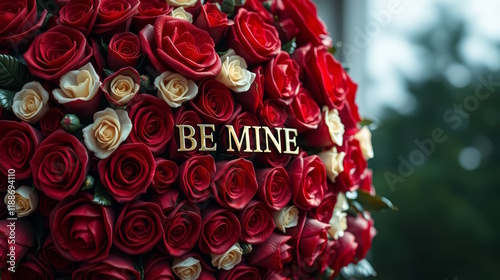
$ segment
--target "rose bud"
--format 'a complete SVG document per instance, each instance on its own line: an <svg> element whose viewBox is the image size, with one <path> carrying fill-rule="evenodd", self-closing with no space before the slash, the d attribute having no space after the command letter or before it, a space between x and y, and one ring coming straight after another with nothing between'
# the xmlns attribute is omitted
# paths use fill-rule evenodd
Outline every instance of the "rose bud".
<svg viewBox="0 0 500 280"><path fill-rule="evenodd" d="M229 89L223 84L215 80L206 80L200 84L198 96L190 101L190 104L197 113L202 117L205 122L211 123L218 125L228 121L233 114L235 105L234 104L233 95Z"/></svg>
<svg viewBox="0 0 500 280"><path fill-rule="evenodd" d="M359 214L355 217L351 216L347 217L347 224L348 232L352 233L355 237L355 241L358 245L355 256L355 263L365 258L368 252L371 247L372 241L375 236L377 232L373 225L374 225L374 221L371 217L370 213L365 211L364 215Z"/></svg>
<svg viewBox="0 0 500 280"><path fill-rule="evenodd" d="M180 200L179 195L180 195L179 191L174 188L172 188L165 193L157 195L155 195L151 198L152 202L159 205L163 212L165 216L168 216L170 212L174 210Z"/></svg>
<svg viewBox="0 0 500 280"><path fill-rule="evenodd" d="M169 6L166 2L162 1L154 0L141 0L139 5L137 14L133 16L131 25L131 29L137 34L148 24L153 25L155 24L156 19L160 16L169 14L172 11L173 7Z"/></svg>
<svg viewBox="0 0 500 280"><path fill-rule="evenodd" d="M252 244L259 244L264 243L273 232L276 226L273 220L273 217L263 202L255 201L250 201L246 207L241 211L239 212L238 216L242 227L241 234L241 239L247 243Z"/></svg>
<svg viewBox="0 0 500 280"><path fill-rule="evenodd" d="M360 184L362 175L367 167L367 162L363 156L359 143L353 136L349 138L344 140L344 145L342 148L345 153L344 164L344 171L340 173L336 180L335 186L342 192L350 191L354 191L358 189Z"/></svg>
<svg viewBox="0 0 500 280"><path fill-rule="evenodd" d="M234 268L234 266L235 266L241 262L243 251L241 247L237 241L231 248L224 253L222 254L211 254L212 261L211 261L213 266L218 268L219 270L223 269L224 270L230 270Z"/></svg>
<svg viewBox="0 0 500 280"><path fill-rule="evenodd" d="M279 210L287 205L290 200L292 196L290 186L291 184L290 179L286 171L283 167L273 167L275 168L256 169L256 177L258 182L259 188L257 194L258 200L265 202L268 207L275 210Z"/></svg>
<svg viewBox="0 0 500 280"><path fill-rule="evenodd" d="M157 96L168 104L171 108L178 108L184 103L194 98L198 93L198 87L194 81L187 79L180 74L168 71L164 72L155 79L154 83L157 90Z"/></svg>
<svg viewBox="0 0 500 280"><path fill-rule="evenodd" d="M12 110L15 116L21 120L33 124L37 123L44 115L49 109L49 105L47 104L49 100L49 94L43 87L39 82L29 82L23 86L22 90L16 93L13 98Z"/></svg>
<svg viewBox="0 0 500 280"><path fill-rule="evenodd" d="M107 257L111 248L113 240L113 232L114 212L113 208L100 205L92 202L93 196L87 192L82 192L77 195L66 199L59 203L50 215L50 231L54 244L61 256L68 260L75 262L81 262L85 261L99 263Z"/></svg>
<svg viewBox="0 0 500 280"><path fill-rule="evenodd" d="M186 201L184 201L177 204L175 208L170 212L167 215L163 225L164 231L162 235L163 237L163 244L168 255L179 257L187 253L194 248L199 238L201 232L202 222L200 211L196 206Z"/></svg>
<svg viewBox="0 0 500 280"><path fill-rule="evenodd" d="M141 279L141 275L135 268L134 264L132 260L129 256L117 253L111 253L109 257L99 262L93 263L86 263L81 266L76 270L72 273L72 279L76 280L97 279L114 279L118 280Z"/></svg>
<svg viewBox="0 0 500 280"><path fill-rule="evenodd" d="M66 260L58 251L54 245L51 235L49 235L46 239L40 252L41 258L52 267L55 271L63 273L72 273L76 269L76 265L74 262Z"/></svg>
<svg viewBox="0 0 500 280"><path fill-rule="evenodd" d="M228 27L234 25L234 21L227 18L227 14L221 11L217 4L209 3L205 3L201 8L201 12L194 24L196 26L208 32L216 44L218 43L223 36L225 36Z"/></svg>
<svg viewBox="0 0 500 280"><path fill-rule="evenodd" d="M8 171L10 169L14 169L16 178L18 180L26 179L31 177L30 162L36 151L42 141L42 136L39 131L38 131L27 123L3 120L0 120L0 127L2 128L0 131L0 160L3 164L0 164L0 172L6 178L1 181L6 184ZM4 190L7 190L7 184Z"/></svg>
<svg viewBox="0 0 500 280"><path fill-rule="evenodd" d="M219 208L209 208L202 211L203 219L203 226L198 245L201 251L206 254L222 254L227 251L230 247L238 241L241 230L241 226L236 216L228 210Z"/></svg>
<svg viewBox="0 0 500 280"><path fill-rule="evenodd" d="M66 5L59 10L59 16L56 21L57 24L72 27L83 33L87 37L88 37L96 21L98 11L100 4L101 0L69 0Z"/></svg>
<svg viewBox="0 0 500 280"><path fill-rule="evenodd" d="M297 96L294 97L291 104L288 107L288 116L289 114L288 123L289 126L297 129L299 133L312 129L316 130L321 120L321 111L319 107L316 103L310 96L310 94L305 88L301 87Z"/></svg>
<svg viewBox="0 0 500 280"><path fill-rule="evenodd" d="M193 15L185 10L183 7L177 7L170 12L169 16L173 18L178 19L184 20L190 23L193 23Z"/></svg>
<svg viewBox="0 0 500 280"><path fill-rule="evenodd" d="M290 178L291 182L292 198L295 205L299 208L304 210L308 210L312 208L318 207L323 199L327 187L326 180L326 172L325 167L318 156L312 156L304 157L300 156L290 163L290 165L286 169Z"/></svg>
<svg viewBox="0 0 500 280"><path fill-rule="evenodd" d="M245 94L236 94L234 97L236 102L242 105L243 109L251 113L257 113L257 111L261 109L263 105L264 85L265 80L264 75L264 71L262 66L258 66L251 70L256 75L255 79L250 88Z"/></svg>
<svg viewBox="0 0 500 280"><path fill-rule="evenodd" d="M356 140L358 140L361 149L365 160L368 160L374 157L374 155L371 138L371 133L368 127L367 126L363 126L354 136Z"/></svg>
<svg viewBox="0 0 500 280"><path fill-rule="evenodd" d="M255 131L251 126L260 126L260 123L256 115L248 112L241 112L241 106L238 104L233 113L233 115L228 121L225 125L231 125L234 129L236 137L232 136L232 135L227 127L220 131L220 144L223 148L223 149L236 155L241 158L248 158L254 155L253 151L256 147L255 136ZM229 143L229 138L230 134L232 139L236 139L242 139L241 148L237 147L233 140ZM248 130L248 137L241 138L244 132L246 126ZM246 141L249 140L249 143Z"/></svg>
<svg viewBox="0 0 500 280"><path fill-rule="evenodd" d="M106 78L101 86L101 89L104 93L106 98L111 105L116 106L126 106L139 92L141 82L139 73L134 68L130 67L125 67L112 74L112 75Z"/></svg>
<svg viewBox="0 0 500 280"><path fill-rule="evenodd" d="M101 0L95 25L92 31L93 35L107 36L111 37L111 35L129 30L130 25L133 16L137 13L140 2L139 0L119 0L119 3L115 0Z"/></svg>
<svg viewBox="0 0 500 280"><path fill-rule="evenodd" d="M274 212L273 217L275 224L277 229L285 233L287 228L291 228L297 226L299 218L299 211L297 207L293 205L291 206L287 206L279 210Z"/></svg>
<svg viewBox="0 0 500 280"><path fill-rule="evenodd" d="M128 32L124 32L115 34L111 39L108 46L107 62L111 70L116 71L122 68L129 67L136 67L141 55L141 48L140 41L138 36L132 33Z"/></svg>
<svg viewBox="0 0 500 280"><path fill-rule="evenodd" d="M230 48L221 58L222 65L221 72L216 76L216 80L222 83L234 92L239 93L247 92L250 88L256 77L256 74L248 70L247 69L247 64L244 58L236 54L234 50Z"/></svg>
<svg viewBox="0 0 500 280"><path fill-rule="evenodd" d="M81 128L81 123L79 117L74 114L65 114L60 123L61 126L65 131L70 132L74 132Z"/></svg>
<svg viewBox="0 0 500 280"><path fill-rule="evenodd" d="M334 278L340 271L340 269L350 264L354 259L356 252L358 244L356 243L354 235L348 232L346 232L344 236L334 243L330 251L333 253L332 259L334 260L330 267L335 273L333 276Z"/></svg>
<svg viewBox="0 0 500 280"><path fill-rule="evenodd" d="M334 208L336 204L337 200L337 195L330 191L326 191L325 194L324 198L319 206L309 212L309 217L311 217L320 221L324 223L329 223L330 220L334 211Z"/></svg>
<svg viewBox="0 0 500 280"><path fill-rule="evenodd" d="M173 136L174 132L174 121L171 109L167 104L158 98L147 94L139 94L134 100L130 107L129 116L132 121L132 130L127 141L129 143L142 143L146 144L154 155L157 156L165 151L170 140Z"/></svg>
<svg viewBox="0 0 500 280"><path fill-rule="evenodd" d="M263 102L263 107L260 111L259 118L264 126L273 127L284 127L288 116L286 110L286 106L280 101L273 99L269 99Z"/></svg>
<svg viewBox="0 0 500 280"><path fill-rule="evenodd" d="M299 76L299 67L297 63L291 59L287 52L281 51L277 56L269 61L265 68L265 74L267 79L265 81L265 89L266 97L284 101L286 104L290 104L292 100L298 93L300 83Z"/></svg>
<svg viewBox="0 0 500 280"><path fill-rule="evenodd" d="M179 173L179 168L175 162L168 160L160 158L155 159L156 164L156 168L152 183L152 188L156 193L161 194L168 192L170 188L177 180Z"/></svg>
<svg viewBox="0 0 500 280"><path fill-rule="evenodd" d="M75 195L80 189L90 168L88 152L76 137L62 130L58 130L45 139L38 148L30 162L31 169L33 176L33 182L36 188L42 193L53 199L61 200L67 197Z"/></svg>
<svg viewBox="0 0 500 280"><path fill-rule="evenodd" d="M175 128L172 129L173 132L175 129L175 137L169 142L168 151L169 158L176 160L186 160L196 155L203 155L208 153L206 152L199 151L196 147L192 147L193 149L189 151L185 151L179 152L180 146L180 141L186 141L185 144L186 149L191 147L189 142L185 139L179 139L180 135L179 125L188 125L196 129L198 124L203 124L203 121L199 115L194 110L190 110L183 106L178 109L175 113L174 120ZM195 133L194 137L193 137L196 143L200 143L200 133ZM185 129L184 130L185 135L188 135L190 132ZM207 147L212 147L208 140L207 142Z"/></svg>
<svg viewBox="0 0 500 280"><path fill-rule="evenodd" d="M149 255L145 258L143 262L144 274L144 280L153 280L157 279L168 280L174 280L175 278L170 266L170 257L163 254L155 253Z"/></svg>
<svg viewBox="0 0 500 280"><path fill-rule="evenodd" d="M325 105L322 110L323 116L316 130L311 130L304 134L304 138L308 146L315 147L328 148L334 146L343 146L344 126L341 121L337 109L329 110Z"/></svg>
<svg viewBox="0 0 500 280"><path fill-rule="evenodd" d="M40 120L40 122L41 134L45 137L49 136L52 133L57 130L62 128L61 126L61 122L64 116L65 116L65 112L62 109L58 108L50 108L44 115Z"/></svg>
<svg viewBox="0 0 500 280"><path fill-rule="evenodd" d="M193 156L183 163L180 167L180 178L178 188L187 198L191 203L200 203L205 201L210 197L212 192L210 188L214 179L216 171L216 167L214 159L211 155L206 155L202 156Z"/></svg>
<svg viewBox="0 0 500 280"><path fill-rule="evenodd" d="M99 162L98 167L99 176L102 183L110 195L112 196L120 203L128 202L145 193L150 185L153 179L156 166L155 160L151 152L147 146L141 143L122 144L111 156Z"/></svg>
<svg viewBox="0 0 500 280"><path fill-rule="evenodd" d="M37 209L38 203L38 194L32 189L34 188L24 185L15 190L14 198L15 204L15 208L14 212L15 212L18 218L26 217L32 213ZM4 198L4 203L7 204L10 199L10 195L6 195Z"/></svg>
<svg viewBox="0 0 500 280"><path fill-rule="evenodd" d="M272 270L276 272L281 272L284 265L292 260L292 247L286 243L291 239L291 236L285 236L275 233L273 233L266 241L265 243L259 245L255 245L252 252L248 257L248 262L249 264Z"/></svg>
<svg viewBox="0 0 500 280"><path fill-rule="evenodd" d="M12 280L38 279L42 280L43 279L53 280L54 278L52 270L48 263L44 260L37 256L31 255L24 261L20 263L16 270L12 275Z"/></svg>
<svg viewBox="0 0 500 280"><path fill-rule="evenodd" d="M240 264L234 268L230 270L220 270L218 274L217 275L217 279L226 280L248 279L258 280L262 279L260 275L259 271L257 268L248 266L244 264Z"/></svg>
<svg viewBox="0 0 500 280"><path fill-rule="evenodd" d="M26 220L17 220L15 223L15 230L16 236L14 248L16 260L21 260L28 251L34 246L35 234L31 223ZM0 220L0 269L3 269L10 264L8 264L9 258L7 255L10 251L10 247L14 245L8 244L8 238L10 237L10 233L12 229L9 225L12 221L4 220Z"/></svg>

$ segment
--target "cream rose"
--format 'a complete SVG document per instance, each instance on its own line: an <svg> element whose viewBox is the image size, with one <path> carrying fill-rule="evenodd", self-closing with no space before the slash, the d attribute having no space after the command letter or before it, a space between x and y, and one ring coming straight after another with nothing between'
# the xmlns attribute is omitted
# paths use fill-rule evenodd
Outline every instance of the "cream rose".
<svg viewBox="0 0 500 280"><path fill-rule="evenodd" d="M222 254L211 254L212 262L213 266L218 268L219 269L230 270L235 266L241 262L243 251L239 243L237 242L229 249L224 253Z"/></svg>
<svg viewBox="0 0 500 280"><path fill-rule="evenodd" d="M140 84L135 83L132 77L123 75L117 75L111 82L109 85L109 96L118 104L122 106L128 104L128 102L134 98L139 91L140 87Z"/></svg>
<svg viewBox="0 0 500 280"><path fill-rule="evenodd" d="M334 207L333 214L329 222L331 226L328 232L331 237L336 240L344 235L344 233L347 229L347 213L345 213L349 208L348 202L346 196L340 192L337 196L337 201Z"/></svg>
<svg viewBox="0 0 500 280"><path fill-rule="evenodd" d="M198 91L198 87L194 81L187 79L180 74L166 71L156 78L154 82L155 86L157 89L157 96L165 101L170 107L175 108L180 107L183 103L188 101L192 99L197 95Z"/></svg>
<svg viewBox="0 0 500 280"><path fill-rule="evenodd" d="M323 163L325 167L327 174L328 178L333 182L335 182L335 178L342 172L344 171L344 164L345 152L342 152L338 153L336 147L333 147L332 149L325 151L322 152L318 155Z"/></svg>
<svg viewBox="0 0 500 280"><path fill-rule="evenodd" d="M101 83L99 76L96 72L91 63L89 63L79 69L71 71L63 75L60 79L60 89L56 89L52 92L54 97L61 105L75 100L88 101L92 100L98 92Z"/></svg>
<svg viewBox="0 0 500 280"><path fill-rule="evenodd" d="M13 100L12 111L17 117L23 121L30 123L34 123L38 122L41 118L49 109L47 103L49 99L49 94L43 87L39 82L30 82L25 84L21 90L15 94Z"/></svg>
<svg viewBox="0 0 500 280"><path fill-rule="evenodd" d="M115 111L110 108L107 108L103 111L99 111L94 114L94 123L88 126L83 129L83 135L85 144L90 151L94 152L97 157L101 159L106 158L113 153L123 141L125 141L132 129L132 124L126 111L120 109Z"/></svg>
<svg viewBox="0 0 500 280"><path fill-rule="evenodd" d="M166 0L167 4L168 4L171 6L178 7L182 6L183 7L191 7L196 5L199 0Z"/></svg>
<svg viewBox="0 0 500 280"><path fill-rule="evenodd" d="M171 11L170 16L174 18L188 21L189 23L193 23L193 15L185 10L183 7L178 7Z"/></svg>
<svg viewBox="0 0 500 280"><path fill-rule="evenodd" d="M342 146L343 142L344 129L344 125L341 122L341 120L338 112L337 109L335 109L329 110L327 106L323 106L324 119L329 131L332 142L338 146Z"/></svg>
<svg viewBox="0 0 500 280"><path fill-rule="evenodd" d="M278 211L274 211L274 220L277 228L284 233L286 233L286 228L289 228L297 226L298 222L299 215L299 211L297 207L295 206L287 206Z"/></svg>
<svg viewBox="0 0 500 280"><path fill-rule="evenodd" d="M199 260L195 258L191 257L188 258L184 260L178 258L174 259L172 266L172 269L175 274L182 280L194 280L199 278L202 270L201 264Z"/></svg>
<svg viewBox="0 0 500 280"><path fill-rule="evenodd" d="M371 133L367 126L363 126L355 135L355 140L356 138L359 142L360 146L363 155L366 160L370 159L374 157L374 153L371 139L372 137Z"/></svg>
<svg viewBox="0 0 500 280"><path fill-rule="evenodd" d="M14 198L15 204L15 211L18 218L21 218L27 216L36 210L38 205L38 194L32 189L34 188L24 185L15 190ZM5 204L8 205L9 200L9 195L7 194L4 199Z"/></svg>
<svg viewBox="0 0 500 280"><path fill-rule="evenodd" d="M221 71L216 78L217 80L225 85L232 90L239 93L248 91L250 88L256 77L256 74L248 70L247 69L247 65L245 60L234 52L231 48L226 54L221 57L222 65Z"/></svg>

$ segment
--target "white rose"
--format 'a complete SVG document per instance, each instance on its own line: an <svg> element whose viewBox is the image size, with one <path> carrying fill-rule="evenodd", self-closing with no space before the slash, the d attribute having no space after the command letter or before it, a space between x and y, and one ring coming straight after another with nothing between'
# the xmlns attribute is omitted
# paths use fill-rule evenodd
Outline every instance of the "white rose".
<svg viewBox="0 0 500 280"><path fill-rule="evenodd" d="M325 151L324 151L319 154L318 155L323 163L325 167L327 174L328 178L333 182L335 182L335 178L342 172L344 171L344 164L345 152L342 152L338 153L336 147L333 147L332 149Z"/></svg>
<svg viewBox="0 0 500 280"><path fill-rule="evenodd" d="M166 71L156 78L154 82L155 86L157 89L157 96L165 101L170 107L175 108L180 107L183 103L192 99L197 95L198 91L198 87L194 81L186 79L185 77L180 74Z"/></svg>
<svg viewBox="0 0 500 280"><path fill-rule="evenodd" d="M339 211L334 211L329 223L331 226L328 230L329 235L334 239L337 240L341 237L343 237L345 230L347 230L347 213Z"/></svg>
<svg viewBox="0 0 500 280"><path fill-rule="evenodd" d="M299 217L299 211L297 207L295 206L287 206L278 211L274 211L274 220L277 228L284 233L286 233L286 228L289 228L297 226Z"/></svg>
<svg viewBox="0 0 500 280"><path fill-rule="evenodd" d="M166 0L167 4L168 4L171 6L177 7L181 6L184 7L188 7L195 6L199 0Z"/></svg>
<svg viewBox="0 0 500 280"><path fill-rule="evenodd" d="M109 96L117 103L122 106L128 104L128 102L134 98L139 91L140 85L134 82L133 78L129 76L121 75L117 75L111 82L109 85Z"/></svg>
<svg viewBox="0 0 500 280"><path fill-rule="evenodd" d="M56 89L52 92L54 97L61 105L75 100L88 101L92 100L98 92L101 84L99 76L96 72L91 63L89 63L77 70L70 71L62 76L60 79L60 89Z"/></svg>
<svg viewBox="0 0 500 280"><path fill-rule="evenodd" d="M35 123L39 121L44 114L48 111L49 107L47 103L49 99L49 94L43 87L39 82L30 82L25 84L21 90L15 94L13 100L12 111L17 117L23 121L30 123Z"/></svg>
<svg viewBox="0 0 500 280"><path fill-rule="evenodd" d="M188 23L193 23L193 15L185 10L182 6L181 7L175 8L170 14L171 17L178 19L184 20L190 22Z"/></svg>
<svg viewBox="0 0 500 280"><path fill-rule="evenodd" d="M337 109L335 109L329 110L327 106L323 106L324 119L329 131L332 142L338 146L342 146L343 142L344 129L344 125L341 122L341 120L338 112Z"/></svg>
<svg viewBox="0 0 500 280"><path fill-rule="evenodd" d="M230 249L228 249L225 253L221 254L211 254L212 262L213 266L218 268L219 269L230 270L235 266L241 262L243 251L241 247L237 241Z"/></svg>
<svg viewBox="0 0 500 280"><path fill-rule="evenodd" d="M216 79L217 80L225 85L232 90L239 93L248 91L250 88L256 77L256 74L248 70L246 62L243 58L239 56L231 49L224 55L221 58L222 65L221 70Z"/></svg>
<svg viewBox="0 0 500 280"><path fill-rule="evenodd" d="M23 185L15 190L14 198L15 202L15 211L18 218L21 218L27 216L36 210L38 205L38 194L34 191L32 187L27 186ZM7 205L9 200L7 194L4 199L5 204Z"/></svg>
<svg viewBox="0 0 500 280"><path fill-rule="evenodd" d="M198 279L201 273L202 269L200 261L192 257L190 257L184 260L178 258L174 259L172 266L173 271L180 279L185 280L193 280Z"/></svg>
<svg viewBox="0 0 500 280"><path fill-rule="evenodd" d="M94 119L94 123L84 128L83 131L84 142L89 150L95 153L98 158L102 159L106 158L113 153L123 141L125 141L132 129L132 124L126 111L120 109L115 111L110 108L107 108L103 111L95 112L93 119Z"/></svg>
<svg viewBox="0 0 500 280"><path fill-rule="evenodd" d="M374 153L372 145L371 137L372 137L370 130L365 126L363 126L355 135L355 139L359 141L360 146L363 155L366 160L370 159L374 157Z"/></svg>

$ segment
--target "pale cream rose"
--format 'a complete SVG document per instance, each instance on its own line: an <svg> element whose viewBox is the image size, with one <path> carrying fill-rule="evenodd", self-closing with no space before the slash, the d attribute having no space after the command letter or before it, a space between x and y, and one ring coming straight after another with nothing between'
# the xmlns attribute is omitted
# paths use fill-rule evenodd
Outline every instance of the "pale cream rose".
<svg viewBox="0 0 500 280"><path fill-rule="evenodd" d="M178 7L171 11L171 12L169 15L174 18L184 20L190 22L188 23L193 23L193 15L185 10L183 7Z"/></svg>
<svg viewBox="0 0 500 280"><path fill-rule="evenodd" d="M170 107L175 108L180 107L183 103L188 101L192 99L197 95L198 91L198 87L194 81L186 79L185 77L180 74L166 71L156 78L154 82L155 86L157 89L157 96L161 99L165 101Z"/></svg>
<svg viewBox="0 0 500 280"><path fill-rule="evenodd" d="M366 160L370 159L374 157L374 153L372 145L372 139L371 141L372 136L370 131L367 126L363 126L355 135L355 139L359 141L360 146L363 155Z"/></svg>
<svg viewBox="0 0 500 280"><path fill-rule="evenodd" d="M221 58L222 65L221 70L216 79L217 80L225 85L232 90L239 93L248 91L250 88L256 77L256 74L248 70L246 62L241 56L236 55L235 51L231 49L226 53Z"/></svg>
<svg viewBox="0 0 500 280"><path fill-rule="evenodd" d="M36 210L38 205L38 194L32 189L34 188L24 185L15 190L14 198L15 204L15 211L18 218L21 218L27 216ZM8 197L9 195L7 194L4 199L5 204L7 205L9 200Z"/></svg>
<svg viewBox="0 0 500 280"><path fill-rule="evenodd" d="M243 251L239 243L237 242L229 249L224 253L222 254L211 254L212 261L211 261L213 266L218 268L219 269L230 270L235 266L241 262Z"/></svg>
<svg viewBox="0 0 500 280"><path fill-rule="evenodd" d="M38 122L41 118L49 109L49 107L47 103L49 99L49 94L43 87L39 82L30 82L25 84L21 90L15 94L13 99L12 110L17 117L23 121L30 123L34 123Z"/></svg>
<svg viewBox="0 0 500 280"><path fill-rule="evenodd" d="M109 94L112 99L120 105L125 105L133 99L139 91L140 87L140 84L135 83L132 77L123 75L117 75L111 82L109 85L110 87Z"/></svg>
<svg viewBox="0 0 500 280"><path fill-rule="evenodd" d="M191 7L196 5L199 0L166 0L167 4L168 4L171 6L178 7L182 6L183 7Z"/></svg>
<svg viewBox="0 0 500 280"><path fill-rule="evenodd" d="M291 228L297 226L299 217L299 211L297 207L295 206L287 206L278 211L274 211L274 217L273 217L277 228L284 233L286 233L286 228Z"/></svg>
<svg viewBox="0 0 500 280"><path fill-rule="evenodd" d="M60 88L52 91L54 97L61 105L75 100L88 101L92 100L98 92L101 84L99 76L96 72L91 63L89 63L77 70L70 71L62 76L60 79Z"/></svg>
<svg viewBox="0 0 500 280"><path fill-rule="evenodd" d="M328 230L329 235L333 238L333 239L338 240L339 238L344 236L344 233L347 229L347 213L339 211L334 211L329 223L331 226Z"/></svg>
<svg viewBox="0 0 500 280"><path fill-rule="evenodd" d="M345 129L343 123L342 125L341 120L338 112L337 109L335 109L329 110L327 106L323 106L324 119L329 131L332 142L338 146L342 146L343 142L343 137Z"/></svg>
<svg viewBox="0 0 500 280"><path fill-rule="evenodd" d="M319 154L318 155L323 163L325 167L327 174L328 178L333 182L335 182L336 177L342 172L344 171L344 164L345 152L342 152L338 153L336 147L333 147L332 149L324 151Z"/></svg>
<svg viewBox="0 0 500 280"><path fill-rule="evenodd" d="M182 280L194 280L199 278L202 271L201 263L198 259L191 257L188 258L184 260L183 260L179 258L175 258L172 265L172 269L175 274Z"/></svg>
<svg viewBox="0 0 500 280"><path fill-rule="evenodd" d="M347 198L344 193L340 192L339 192L337 196L337 200L335 205L334 207L334 211L339 211L344 212L348 210L349 209L349 205L347 199Z"/></svg>
<svg viewBox="0 0 500 280"><path fill-rule="evenodd" d="M89 150L95 153L96 157L102 159L106 158L114 152L122 142L126 140L132 129L132 124L126 111L121 109L113 110L109 107L102 111L96 112L93 117L94 123L88 126L83 129L83 135L85 144Z"/></svg>

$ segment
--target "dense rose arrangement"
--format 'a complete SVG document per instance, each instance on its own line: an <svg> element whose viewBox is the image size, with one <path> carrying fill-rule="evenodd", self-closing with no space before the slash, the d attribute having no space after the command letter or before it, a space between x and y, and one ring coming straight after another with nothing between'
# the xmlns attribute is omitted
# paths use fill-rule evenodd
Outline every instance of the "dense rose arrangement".
<svg viewBox="0 0 500 280"><path fill-rule="evenodd" d="M356 85L333 54L332 41L312 2L308 0L211 0L21 0L0 2L0 195L0 267L3 279L314 279L333 279L349 264L355 265L365 258L375 234L374 223L368 211L392 206L375 193L367 160L373 157L370 131L361 121L355 101ZM257 149L265 137L252 137L251 152L239 151L227 154L228 132L221 129L230 124L241 137L245 127L293 128L298 131L298 156L281 153L275 148L263 153ZM216 128L211 140L219 145L216 151L179 151L181 144L177 125L211 124ZM10 242L9 222L16 215L15 245ZM15 255L15 266L8 264L13 251ZM7 176L15 172L15 181Z"/></svg>

